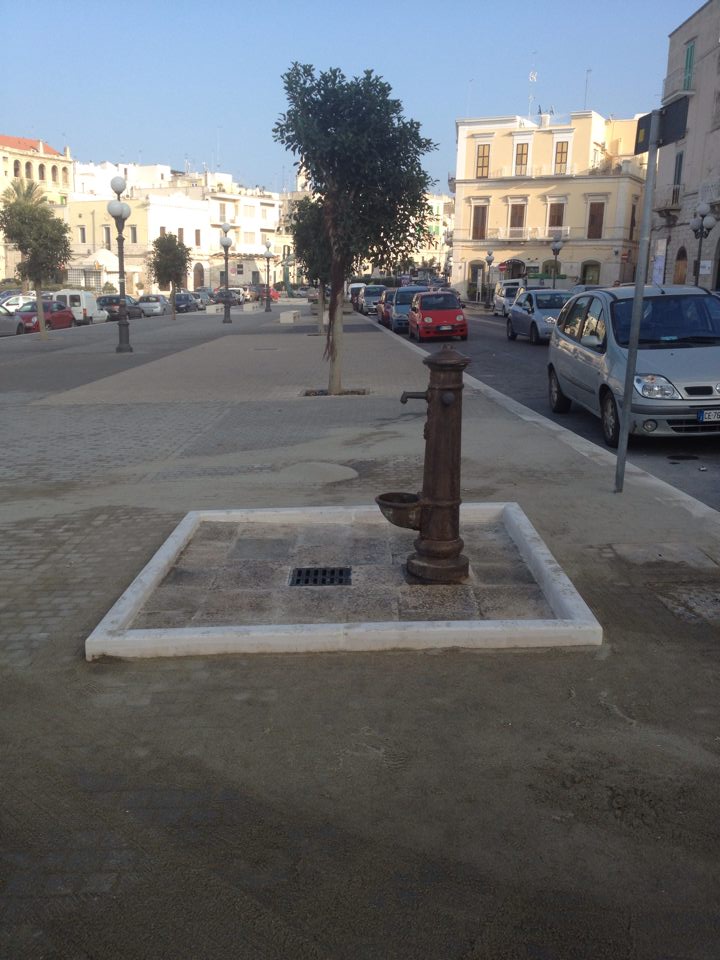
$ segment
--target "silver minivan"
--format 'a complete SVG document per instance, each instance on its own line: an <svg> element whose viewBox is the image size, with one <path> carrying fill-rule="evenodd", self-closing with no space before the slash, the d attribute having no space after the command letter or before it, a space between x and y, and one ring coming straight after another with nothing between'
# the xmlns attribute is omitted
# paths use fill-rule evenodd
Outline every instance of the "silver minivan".
<svg viewBox="0 0 720 960"><path fill-rule="evenodd" d="M703 288L682 286L645 287L629 433L649 436L682 437L720 435L720 300ZM564 306L551 335L548 362L548 385L550 406L555 413L566 413L574 402L600 417L605 441L611 447L618 446L619 416L623 396L634 287L592 290L573 296Z"/></svg>

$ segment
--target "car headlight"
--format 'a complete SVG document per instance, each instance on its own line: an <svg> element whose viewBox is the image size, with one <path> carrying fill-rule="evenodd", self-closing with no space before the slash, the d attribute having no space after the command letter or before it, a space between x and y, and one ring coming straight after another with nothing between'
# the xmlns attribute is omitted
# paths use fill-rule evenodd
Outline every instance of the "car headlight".
<svg viewBox="0 0 720 960"><path fill-rule="evenodd" d="M664 377L659 375L636 375L634 379L635 388L642 397L652 399L682 399L679 393L670 381Z"/></svg>
<svg viewBox="0 0 720 960"><path fill-rule="evenodd" d="M421 317L421 320L426 323L432 323L432 317L428 316L424 317Z"/></svg>
<svg viewBox="0 0 720 960"><path fill-rule="evenodd" d="M455 320L457 323L461 323L465 321L464 315L461 314L456 316Z"/></svg>

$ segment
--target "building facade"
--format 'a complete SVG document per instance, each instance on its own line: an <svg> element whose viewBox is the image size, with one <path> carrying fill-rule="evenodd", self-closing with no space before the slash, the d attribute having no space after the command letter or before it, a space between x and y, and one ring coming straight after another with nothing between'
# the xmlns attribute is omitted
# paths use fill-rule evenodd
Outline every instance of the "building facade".
<svg viewBox="0 0 720 960"><path fill-rule="evenodd" d="M455 215L451 283L465 295L475 299L498 279L520 277L551 284L555 271L557 285L565 288L577 283L610 285L633 280L637 258L639 220L645 177L643 159L633 157L637 120L605 119L593 111L571 113L569 122L557 123L551 114L542 114L536 122L518 116L457 120L457 159L455 177ZM563 244L556 261L551 246L557 239Z"/></svg>
<svg viewBox="0 0 720 960"><path fill-rule="evenodd" d="M0 134L0 195L17 179L26 184L33 183L38 185L52 204L62 207L74 190L74 164L69 147L65 147L62 153L42 140L38 140ZM0 268L3 272L0 279L13 277L19 260L19 255L13 246L7 244L0 232Z"/></svg>
<svg viewBox="0 0 720 960"><path fill-rule="evenodd" d="M681 97L689 97L686 138L659 150L657 180L653 203L654 217L651 249L653 277L659 282L694 283L696 275L699 284L716 290L720 289L720 45L720 0L709 0L670 34L666 76L663 88L663 107ZM705 238L696 237L690 225L699 205L705 203L719 222Z"/></svg>

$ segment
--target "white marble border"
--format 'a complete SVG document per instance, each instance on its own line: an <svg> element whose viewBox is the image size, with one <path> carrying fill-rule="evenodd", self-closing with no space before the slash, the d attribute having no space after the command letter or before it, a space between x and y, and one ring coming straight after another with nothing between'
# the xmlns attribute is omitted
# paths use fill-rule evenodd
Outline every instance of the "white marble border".
<svg viewBox="0 0 720 960"><path fill-rule="evenodd" d="M387 523L376 506L328 507L194 511L186 516L86 640L86 660L107 656L125 659L239 653L284 653L410 649L542 647L599 645L602 641L602 628L517 503L466 503L461 506L461 520L468 522L501 521L537 582L557 620L521 620L420 621L202 627L132 630L128 626L167 574L201 522L311 523Z"/></svg>

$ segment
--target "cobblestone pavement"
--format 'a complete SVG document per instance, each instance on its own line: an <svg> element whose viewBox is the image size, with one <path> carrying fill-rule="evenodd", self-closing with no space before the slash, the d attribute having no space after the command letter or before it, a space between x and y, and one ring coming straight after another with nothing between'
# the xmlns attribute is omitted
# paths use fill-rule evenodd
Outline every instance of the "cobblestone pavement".
<svg viewBox="0 0 720 960"><path fill-rule="evenodd" d="M0 803L0 958L94 960L101 958L421 958L427 960L556 958L712 960L720 940L720 830L715 813L720 762L717 520L664 486L632 473L622 502L611 491L611 464L579 453L552 433L466 390L464 498L518 500L601 620L607 637L601 650L216 658L142 662L84 661L83 644L88 634L190 508L370 502L383 489L418 489L423 411L398 405L399 390L424 389L426 374L417 354L362 319L348 321L346 384L368 388L368 397L301 398L302 389L323 385L326 373L313 323L282 328L269 316L237 313L230 331L215 316L139 321L131 326L133 355L116 355L114 324L0 341L0 677L2 776Z"/></svg>

